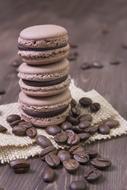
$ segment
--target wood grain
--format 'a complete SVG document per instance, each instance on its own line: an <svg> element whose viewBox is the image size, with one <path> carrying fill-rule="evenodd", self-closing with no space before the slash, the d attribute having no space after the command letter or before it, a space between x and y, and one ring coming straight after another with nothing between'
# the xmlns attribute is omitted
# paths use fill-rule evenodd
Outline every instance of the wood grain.
<svg viewBox="0 0 127 190"><path fill-rule="evenodd" d="M68 29L71 42L78 44L78 48L79 56L77 61L71 62L71 75L74 79L76 84L86 91L94 88L100 93L127 119L126 106L127 108L127 89L126 85L127 81L127 50L121 47L122 42L127 43L127 0L87 0L83 1L79 0L61 0L63 1L55 0L52 1L48 0L30 0L21 0L23 1L15 0L5 0L0 2L0 20L1 24L0 31L0 40L1 44L0 49L0 87L6 87L6 94L0 97L0 103L3 104L17 101L19 90L17 74L16 69L11 67L10 64L15 57L17 52L17 40L20 30L28 26L37 24L52 23L62 25ZM64 169L57 169L57 180L52 184L46 184L42 182L41 174L45 166L39 159L31 159L31 170L29 174L21 175L17 175L7 166L0 166L0 187L4 187L7 190L68 190L69 183L74 179L82 178L83 173L83 167L78 171L76 176L69 175ZM90 190L126 190L127 165L126 163L127 157L127 138L125 136L119 138L93 144L91 146L100 151L104 156L108 157L112 160L113 164L112 168L109 171L105 172L103 180L96 184L90 185ZM80 69L80 65L86 61L99 61L104 64L104 68L100 70L94 69L84 71ZM117 66L110 65L110 62L115 60L120 60L121 64Z"/></svg>

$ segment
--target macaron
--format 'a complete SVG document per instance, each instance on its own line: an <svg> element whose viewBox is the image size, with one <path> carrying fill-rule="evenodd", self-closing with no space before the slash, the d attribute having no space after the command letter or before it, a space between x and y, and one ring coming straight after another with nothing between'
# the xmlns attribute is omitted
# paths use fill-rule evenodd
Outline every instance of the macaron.
<svg viewBox="0 0 127 190"><path fill-rule="evenodd" d="M41 65L53 63L63 59L67 57L69 52L68 34L66 29L60 26L54 25L36 25L34 26L33 26L26 28L20 32L20 35L18 39L18 49L19 49L18 53L22 58L23 61L31 65Z"/></svg>
<svg viewBox="0 0 127 190"><path fill-rule="evenodd" d="M20 79L19 82L20 87L23 92L30 96L40 96L42 97L55 95L61 93L66 90L69 86L70 82L70 78L68 77L69 67L69 61L66 59L63 60L50 65L36 66L31 66L25 63L22 64L19 68L19 73L18 75Z"/></svg>
<svg viewBox="0 0 127 190"><path fill-rule="evenodd" d="M45 127L50 125L54 125L62 123L66 118L68 114L70 109L71 95L69 90L68 89L62 93L61 94L50 97L40 98L27 96L25 93L21 92L19 95L19 101L20 105L21 115L23 119L32 123L36 126Z"/></svg>

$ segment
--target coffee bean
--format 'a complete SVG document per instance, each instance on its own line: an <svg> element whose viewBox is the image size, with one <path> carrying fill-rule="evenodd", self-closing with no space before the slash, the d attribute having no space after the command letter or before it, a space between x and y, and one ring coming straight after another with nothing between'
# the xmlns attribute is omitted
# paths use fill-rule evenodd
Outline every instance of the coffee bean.
<svg viewBox="0 0 127 190"><path fill-rule="evenodd" d="M56 134L61 132L61 128L57 126L49 126L46 128L46 132L50 135L54 135L52 136L56 135Z"/></svg>
<svg viewBox="0 0 127 190"><path fill-rule="evenodd" d="M111 166L111 161L107 159L99 157L96 157L98 158L93 158L95 159L91 160L91 164L95 167L99 169L103 169L101 170L106 169Z"/></svg>
<svg viewBox="0 0 127 190"><path fill-rule="evenodd" d="M92 100L91 99L86 97L82 97L79 101L80 105L85 108L90 106L92 104Z"/></svg>
<svg viewBox="0 0 127 190"><path fill-rule="evenodd" d="M80 140L83 140L84 141L89 139L90 138L90 134L88 133L79 133L78 136L79 134Z"/></svg>
<svg viewBox="0 0 127 190"><path fill-rule="evenodd" d="M77 106L71 108L71 112L73 117L78 117L81 113L80 108Z"/></svg>
<svg viewBox="0 0 127 190"><path fill-rule="evenodd" d="M92 68L92 64L88 62L85 62L81 64L80 68L83 70L91 69Z"/></svg>
<svg viewBox="0 0 127 190"><path fill-rule="evenodd" d="M95 112L99 111L101 107L99 103L92 103L90 106L90 110L91 112Z"/></svg>
<svg viewBox="0 0 127 190"><path fill-rule="evenodd" d="M76 171L79 167L79 163L75 160L74 159L71 159L63 161L63 165L68 172L72 172Z"/></svg>
<svg viewBox="0 0 127 190"><path fill-rule="evenodd" d="M86 190L87 189L87 185L85 181L83 180L80 180L76 181L72 181L69 187L70 189L71 190Z"/></svg>
<svg viewBox="0 0 127 190"><path fill-rule="evenodd" d="M71 154L75 153L76 150L80 151L84 151L84 149L81 145L77 144L79 145L75 145L71 147L70 147L69 151Z"/></svg>
<svg viewBox="0 0 127 190"><path fill-rule="evenodd" d="M120 126L119 121L112 119L109 119L103 123L108 126L108 127L112 129L113 128L115 128L119 126L119 124Z"/></svg>
<svg viewBox="0 0 127 190"><path fill-rule="evenodd" d="M16 159L18 160L14 160L10 162L10 163L11 168L13 168L15 173L24 173L28 172L29 168L30 170L30 165L28 161L24 159Z"/></svg>
<svg viewBox="0 0 127 190"><path fill-rule="evenodd" d="M91 63L93 68L101 69L105 66L99 62L95 61Z"/></svg>
<svg viewBox="0 0 127 190"><path fill-rule="evenodd" d="M85 121L90 121L91 122L93 118L92 117L90 114L83 114L85 115L81 115L79 119L80 119L80 122Z"/></svg>
<svg viewBox="0 0 127 190"><path fill-rule="evenodd" d="M20 120L21 120L21 117L19 115L15 114L10 114L12 115L9 115L6 119L9 124L15 121Z"/></svg>
<svg viewBox="0 0 127 190"><path fill-rule="evenodd" d="M69 151L64 150L60 150L58 153L58 156L61 161L62 162L71 158L71 156L69 152Z"/></svg>
<svg viewBox="0 0 127 190"><path fill-rule="evenodd" d="M91 166L85 166L84 171L84 178L89 182L94 182L101 178L102 176L101 172L93 167Z"/></svg>
<svg viewBox="0 0 127 190"><path fill-rule="evenodd" d="M92 122L85 120L87 121L83 121L79 123L79 128L82 129L86 129L86 128L90 127L91 123Z"/></svg>
<svg viewBox="0 0 127 190"><path fill-rule="evenodd" d="M38 135L36 138L36 143L42 147L43 148L45 148L52 145L51 141L46 137L42 135Z"/></svg>
<svg viewBox="0 0 127 190"><path fill-rule="evenodd" d="M108 125L102 124L104 125L99 126L98 131L100 134L106 135L110 134L110 129Z"/></svg>
<svg viewBox="0 0 127 190"><path fill-rule="evenodd" d="M117 61L114 61L110 62L110 65L117 65L121 64L121 61L115 60Z"/></svg>
<svg viewBox="0 0 127 190"><path fill-rule="evenodd" d="M66 142L68 138L66 132L60 132L62 133L57 133L59 134L55 135L54 140L58 143L66 143Z"/></svg>
<svg viewBox="0 0 127 190"><path fill-rule="evenodd" d="M40 154L40 158L41 156L42 158L47 154L56 150L56 148L52 145L51 145L47 147L42 150Z"/></svg>
<svg viewBox="0 0 127 190"><path fill-rule="evenodd" d="M76 100L72 98L71 103L71 107L75 107L77 104Z"/></svg>
<svg viewBox="0 0 127 190"><path fill-rule="evenodd" d="M74 154L74 156L73 156L75 160L76 160L80 163L82 164L86 164L89 160L89 155L83 151L79 151L81 152L76 152L78 153Z"/></svg>
<svg viewBox="0 0 127 190"><path fill-rule="evenodd" d="M86 129L85 128L85 132L86 132L92 135L96 133L97 131L98 133L98 125L95 125L90 127Z"/></svg>
<svg viewBox="0 0 127 190"><path fill-rule="evenodd" d="M6 92L6 90L4 89L5 88L0 85L0 95L4 95Z"/></svg>
<svg viewBox="0 0 127 190"><path fill-rule="evenodd" d="M44 170L42 174L42 177L44 182L49 182L47 183L52 182L53 182L55 178L56 175L55 174L54 170L51 168L47 166Z"/></svg>
<svg viewBox="0 0 127 190"><path fill-rule="evenodd" d="M18 125L19 126L23 127L27 129L34 127L33 126L33 124L32 123L21 120Z"/></svg>
<svg viewBox="0 0 127 190"><path fill-rule="evenodd" d="M73 125L78 125L79 123L79 119L74 117L70 115L67 117L67 121L68 121Z"/></svg>
<svg viewBox="0 0 127 190"><path fill-rule="evenodd" d="M31 138L33 138L37 135L37 131L35 127L30 127L32 128L28 128L26 131L26 135Z"/></svg>
<svg viewBox="0 0 127 190"><path fill-rule="evenodd" d="M72 124L70 122L66 121L67 122L64 122L61 126L63 130L67 130L72 128Z"/></svg>
<svg viewBox="0 0 127 190"><path fill-rule="evenodd" d="M46 155L45 156L45 160L48 165L54 168L58 167L60 165L60 161L59 157L55 154L51 152L52 153L50 153Z"/></svg>
<svg viewBox="0 0 127 190"><path fill-rule="evenodd" d="M90 149L86 151L90 158L91 159L96 158L98 156L98 152L96 150Z"/></svg>
<svg viewBox="0 0 127 190"><path fill-rule="evenodd" d="M0 133L5 133L7 130L7 128L3 127L5 126L0 125Z"/></svg>
<svg viewBox="0 0 127 190"><path fill-rule="evenodd" d="M12 133L16 135L17 136L25 136L26 134L26 128L22 126L18 126L18 125L12 128Z"/></svg>
<svg viewBox="0 0 127 190"><path fill-rule="evenodd" d="M79 128L79 125L73 125L71 129L72 130L76 133L80 133L84 132L84 129Z"/></svg>
<svg viewBox="0 0 127 190"><path fill-rule="evenodd" d="M66 132L68 137L67 144L70 145L75 145L79 143L80 141L80 137L75 133L71 130L67 130Z"/></svg>

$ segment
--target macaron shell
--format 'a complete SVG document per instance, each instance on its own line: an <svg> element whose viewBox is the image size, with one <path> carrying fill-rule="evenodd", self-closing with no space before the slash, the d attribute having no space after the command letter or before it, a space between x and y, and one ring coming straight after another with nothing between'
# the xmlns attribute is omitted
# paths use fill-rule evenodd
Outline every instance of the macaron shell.
<svg viewBox="0 0 127 190"><path fill-rule="evenodd" d="M66 59L63 60L50 65L48 64L49 65L37 66L39 67L33 66L29 66L29 65L25 63L21 64L18 70L19 72L18 76L23 79L33 81L47 81L55 79L60 78L67 75L69 71L69 61Z"/></svg>
<svg viewBox="0 0 127 190"><path fill-rule="evenodd" d="M19 84L22 91L26 94L30 96L40 97L41 95L41 97L52 96L59 94L66 90L69 86L70 82L70 78L67 78L65 81L60 83L56 85L53 85L45 87L34 87L26 85L20 78Z"/></svg>

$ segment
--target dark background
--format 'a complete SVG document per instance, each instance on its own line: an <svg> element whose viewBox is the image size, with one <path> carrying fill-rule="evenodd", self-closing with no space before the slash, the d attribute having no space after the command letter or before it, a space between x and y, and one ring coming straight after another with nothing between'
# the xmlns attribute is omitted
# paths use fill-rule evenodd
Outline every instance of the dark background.
<svg viewBox="0 0 127 190"><path fill-rule="evenodd" d="M72 52L78 51L79 55L76 61L71 62L71 76L74 78L76 85L82 88L86 91L93 89L95 89L100 93L119 111L122 116L127 119L126 107L127 107L127 0L47 0L1 0L0 3L0 89L6 88L6 93L0 97L0 103L3 104L17 101L19 90L16 68L11 65L14 63L17 51L17 40L19 33L24 27L40 24L57 24L66 27L69 33L71 43L77 44L78 48ZM68 185L72 179L77 179L81 177L82 171L78 172L76 177L74 176L69 177L64 170L58 172L59 177L54 184L44 184L41 178L41 174L45 165L38 159L31 160L32 166L32 170L29 174L23 175L16 175L10 170L8 166L0 167L0 187L5 187L5 190L68 190ZM94 184L90 186L90 190L126 190L127 166L126 162L127 158L127 141L126 136L123 137L103 142L92 145L104 155L112 160L114 165L111 169L111 172L107 171L103 180L96 185ZM96 61L104 64L104 69L99 69L81 70L80 65L87 61ZM110 64L110 63L118 60L121 64L115 66Z"/></svg>

